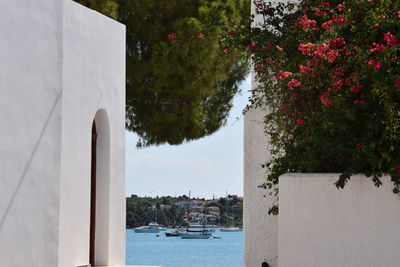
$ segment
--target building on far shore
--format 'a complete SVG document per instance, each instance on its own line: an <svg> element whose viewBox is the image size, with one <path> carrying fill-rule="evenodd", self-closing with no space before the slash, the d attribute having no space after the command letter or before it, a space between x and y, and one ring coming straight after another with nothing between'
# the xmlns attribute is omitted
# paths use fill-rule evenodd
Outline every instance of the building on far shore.
<svg viewBox="0 0 400 267"><path fill-rule="evenodd" d="M199 207L205 205L206 202L204 201L194 200L188 201L190 200L182 200L184 201L179 201L175 203L176 206L181 209L191 209L195 207Z"/></svg>

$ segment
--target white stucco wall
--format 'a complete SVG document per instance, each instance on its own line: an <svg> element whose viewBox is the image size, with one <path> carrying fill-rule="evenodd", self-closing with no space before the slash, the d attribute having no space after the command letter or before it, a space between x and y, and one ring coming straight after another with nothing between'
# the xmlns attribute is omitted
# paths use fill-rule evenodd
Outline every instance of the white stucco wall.
<svg viewBox="0 0 400 267"><path fill-rule="evenodd" d="M400 266L400 197L392 193L392 185L388 178L383 180L383 186L376 188L370 179L360 175L353 177L343 190L337 190L333 183L338 179L338 174L288 174L280 177L280 196L279 203L280 207L279 222L279 267L301 266L310 267L334 267L338 266L365 267L374 267L378 266L393 267Z"/></svg>
<svg viewBox="0 0 400 267"><path fill-rule="evenodd" d="M125 261L124 119L125 97L125 26L69 0L14 0L2 3L0 13L0 65L0 155L0 266L18 267L71 267L89 263L89 241L91 134L92 123L95 116L98 123L98 161L104 164L98 164L97 240L99 244L96 259L98 263L123 265Z"/></svg>
<svg viewBox="0 0 400 267"><path fill-rule="evenodd" d="M268 139L265 134L263 121L266 114L266 110L256 109L252 109L245 114L244 119L244 202L243 217L244 223L244 263L245 267L261 267L262 263L266 262L272 267L277 267L278 247L278 220L277 216L268 215L268 210L273 204L274 198L268 195L268 191L258 187L266 181L267 172L261 165L266 163L270 157ZM252 78L252 89L258 86L255 75L254 70L251 72ZM261 22L261 16L255 16L255 23ZM252 1L252 14L255 14L255 7Z"/></svg>
<svg viewBox="0 0 400 267"><path fill-rule="evenodd" d="M260 166L267 161L270 156L268 148L268 141L265 135L263 122L265 113L260 110L251 110L245 114L244 125L244 258L246 267L260 267L265 260L272 267L277 266L278 246L278 233L277 216L268 215L268 209L272 205L274 199L267 195L268 191L258 186L264 183L266 179L266 170Z"/></svg>
<svg viewBox="0 0 400 267"><path fill-rule="evenodd" d="M0 136L0 266L22 267L27 266L57 266L59 205L59 180L61 147L62 77L62 2L54 0L15 0L11 1L1 1L0 18Z"/></svg>
<svg viewBox="0 0 400 267"><path fill-rule="evenodd" d="M66 267L87 264L89 257L90 189L91 157L91 135L92 125L95 115L98 134L97 169L96 254L96 265L123 265L125 261L125 178L124 174L125 94L125 30L124 26L110 19L71 1L67 0L64 2L63 69L63 108L61 186L59 266ZM102 151L101 141L105 146Z"/></svg>

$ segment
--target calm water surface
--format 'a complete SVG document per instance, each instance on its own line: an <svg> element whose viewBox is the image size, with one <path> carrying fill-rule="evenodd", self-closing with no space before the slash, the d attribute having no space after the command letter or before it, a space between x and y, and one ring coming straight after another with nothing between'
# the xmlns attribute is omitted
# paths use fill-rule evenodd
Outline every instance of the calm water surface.
<svg viewBox="0 0 400 267"><path fill-rule="evenodd" d="M164 232L160 232L160 237L156 237L156 234L138 234L129 229L126 232L126 250L127 265L160 265L163 267L243 267L243 232L237 232L227 233L216 230L214 236L220 236L221 239L192 240L182 239L179 237L165 237Z"/></svg>

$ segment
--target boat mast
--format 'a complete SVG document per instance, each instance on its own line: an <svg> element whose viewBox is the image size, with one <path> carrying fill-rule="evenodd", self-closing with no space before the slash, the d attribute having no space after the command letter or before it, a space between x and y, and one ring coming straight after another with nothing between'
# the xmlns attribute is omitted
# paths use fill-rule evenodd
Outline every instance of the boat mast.
<svg viewBox="0 0 400 267"><path fill-rule="evenodd" d="M157 223L157 202L155 205L155 223Z"/></svg>
<svg viewBox="0 0 400 267"><path fill-rule="evenodd" d="M189 225L189 215L190 211L191 197L191 190L189 190L189 199L188 204L187 215L188 223L187 221L188 225L187 223L187 229L186 229L188 233Z"/></svg>
<svg viewBox="0 0 400 267"><path fill-rule="evenodd" d="M228 212L227 221L227 226L230 226L229 219L229 214L233 215L232 214L232 213L228 197L228 191L226 191L226 196L225 200L226 198L226 203Z"/></svg>

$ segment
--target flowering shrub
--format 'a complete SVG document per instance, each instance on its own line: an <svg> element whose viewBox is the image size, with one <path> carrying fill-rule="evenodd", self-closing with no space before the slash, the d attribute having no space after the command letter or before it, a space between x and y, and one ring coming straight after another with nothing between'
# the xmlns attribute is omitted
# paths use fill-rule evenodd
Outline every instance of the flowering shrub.
<svg viewBox="0 0 400 267"><path fill-rule="evenodd" d="M362 173L372 178L376 186L382 185L380 179L383 175L390 175L394 185L394 193L399 192L400 174L400 1L392 0L334 0L328 1L304 0L297 3L281 3L275 4L260 0L255 0L256 16L262 19L247 34L246 50L251 51L259 85L253 94L251 101L253 106L268 106L269 112L265 119L266 129L273 147L272 158L265 166L269 171L267 182L262 186L276 193L279 176L286 172L341 173L340 177L335 186L342 189L353 174ZM232 37L231 43L241 40ZM269 211L277 213L277 206Z"/></svg>

